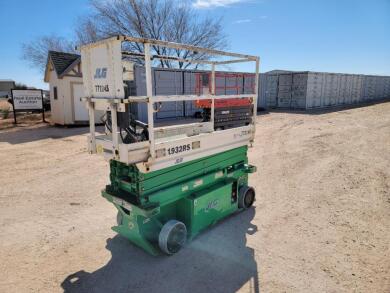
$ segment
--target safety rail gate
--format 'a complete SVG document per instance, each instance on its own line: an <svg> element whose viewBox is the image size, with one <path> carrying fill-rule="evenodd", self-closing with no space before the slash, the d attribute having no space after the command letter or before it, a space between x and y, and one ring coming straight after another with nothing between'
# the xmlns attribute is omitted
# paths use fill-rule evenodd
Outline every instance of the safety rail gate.
<svg viewBox="0 0 390 293"><path fill-rule="evenodd" d="M215 154L239 147L252 144L255 133L259 67L259 57L204 48L188 45L157 40L122 36L116 36L80 47L81 53L85 97L85 101L89 110L90 130L88 137L88 149L90 153L99 153L104 155L106 159L113 159L128 164L136 164L138 169L142 172L147 173ZM209 93L197 95L152 95L152 63L154 59L193 63L211 67L211 88ZM210 121L173 125L162 127L155 127L153 113L158 112L158 105L164 102L181 101L196 101L199 100L211 100L211 114ZM255 62L255 81L254 94L215 95L215 84L216 66L231 64L241 62ZM249 125L215 131L214 126L214 105L216 99L236 99L238 98L249 99L253 107L253 117ZM127 106L131 103L146 103L148 116L148 140L131 143L124 143L121 138L120 131L117 125L118 113L125 112ZM146 96L125 96L123 74L124 70L123 59L129 56L134 56L144 59L146 74ZM151 46L157 46L172 49L187 50L204 54L208 56L227 57L234 58L227 60L213 60L209 58L201 60L151 54ZM95 130L94 110L103 110L111 113L111 133L103 135L96 135ZM137 43L145 49L143 54L121 50L126 42Z"/></svg>

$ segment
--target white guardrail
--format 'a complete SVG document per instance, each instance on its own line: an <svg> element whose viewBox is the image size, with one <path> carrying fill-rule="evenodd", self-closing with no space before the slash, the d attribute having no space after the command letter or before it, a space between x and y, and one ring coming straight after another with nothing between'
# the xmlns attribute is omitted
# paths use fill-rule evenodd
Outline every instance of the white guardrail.
<svg viewBox="0 0 390 293"><path fill-rule="evenodd" d="M90 124L90 133L88 137L88 150L92 153L101 153L108 159L114 159L128 164L135 163L140 170L144 172L153 171L214 154L245 145L249 145L253 142L255 133L258 86L259 64L259 57L221 51L162 41L121 36L117 36L82 46L81 51L84 90L86 95L84 99L89 110ZM183 62L199 63L211 66L211 90L209 94L203 95L152 95L151 59L173 60ZM156 103L176 101L192 101L206 99L211 101L210 121L161 127L155 127L153 115ZM215 96L215 69L217 65L230 64L239 62L255 62L255 77L254 94L221 95ZM233 98L249 98L253 107L253 116L250 125L215 131L214 126L214 111L216 99L231 99ZM148 140L127 144L123 143L117 126L118 112L125 112L128 103L146 103L148 116ZM146 74L146 96L133 96L125 97L123 74L123 57L132 55L144 59ZM221 61L187 59L169 56L151 55L150 50L151 45L156 46L202 52L208 55L232 57L236 59ZM111 133L104 135L95 135L94 110L103 110L111 112ZM144 54L122 51L123 42L135 42L144 46Z"/></svg>

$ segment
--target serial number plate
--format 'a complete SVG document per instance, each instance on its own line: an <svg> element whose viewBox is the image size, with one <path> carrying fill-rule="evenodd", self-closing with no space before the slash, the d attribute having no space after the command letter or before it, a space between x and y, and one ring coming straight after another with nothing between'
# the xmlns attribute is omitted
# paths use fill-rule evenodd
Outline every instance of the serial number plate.
<svg viewBox="0 0 390 293"><path fill-rule="evenodd" d="M192 150L191 149L191 144L185 144L183 145L176 146L174 147L168 148L168 155L173 155L175 154L184 152Z"/></svg>

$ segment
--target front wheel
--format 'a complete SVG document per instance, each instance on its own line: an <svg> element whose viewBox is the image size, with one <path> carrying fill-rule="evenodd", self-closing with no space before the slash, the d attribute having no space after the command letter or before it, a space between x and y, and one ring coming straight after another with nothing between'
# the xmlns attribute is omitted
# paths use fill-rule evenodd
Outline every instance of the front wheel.
<svg viewBox="0 0 390 293"><path fill-rule="evenodd" d="M166 254L171 255L178 252L184 245L186 241L187 235L187 230L185 224L179 221L175 220L170 220L165 223L161 230L159 234L159 238L158 240L160 249Z"/></svg>
<svg viewBox="0 0 390 293"><path fill-rule="evenodd" d="M239 191L238 204L239 208L247 209L250 208L253 204L255 200L255 191L253 187L248 186L244 186L239 189Z"/></svg>

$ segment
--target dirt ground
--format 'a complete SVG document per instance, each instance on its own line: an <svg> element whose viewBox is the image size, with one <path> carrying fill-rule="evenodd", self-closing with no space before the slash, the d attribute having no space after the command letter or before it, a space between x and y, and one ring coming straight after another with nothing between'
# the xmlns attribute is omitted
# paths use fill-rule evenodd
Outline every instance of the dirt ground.
<svg viewBox="0 0 390 293"><path fill-rule="evenodd" d="M258 192L254 208L228 218L199 236L173 257L151 257L116 234L109 228L115 223L116 209L99 195L108 180L108 164L101 157L88 155L86 151L86 128L57 128L44 125L7 129L0 132L0 292L257 292L390 292L390 102L370 106L334 112L321 112L309 114L275 112L259 115L256 142L249 152L250 162L258 167L258 172L249 179Z"/></svg>
<svg viewBox="0 0 390 293"><path fill-rule="evenodd" d="M0 100L0 135L4 130L8 130L15 131L20 130L20 128L15 128L14 121L14 115L11 104L9 104L6 100L2 99L4 100ZM17 123L19 127L37 127L42 122L43 118L42 113L17 113ZM50 112L45 112L45 120L50 121Z"/></svg>

